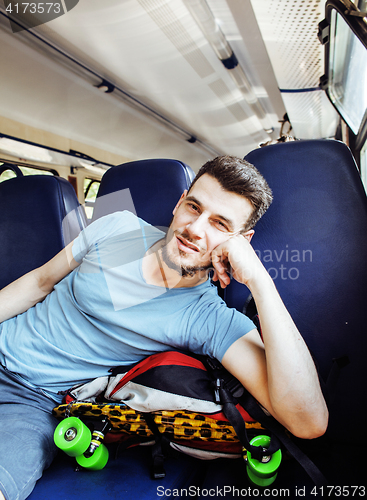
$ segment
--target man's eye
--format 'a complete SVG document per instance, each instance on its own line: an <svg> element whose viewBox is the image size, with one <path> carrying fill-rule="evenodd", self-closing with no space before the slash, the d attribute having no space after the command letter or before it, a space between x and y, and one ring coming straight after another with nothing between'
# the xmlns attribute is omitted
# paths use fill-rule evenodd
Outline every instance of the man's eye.
<svg viewBox="0 0 367 500"><path fill-rule="evenodd" d="M194 204L190 203L189 206L191 209L197 212L199 210L198 206L197 206Z"/></svg>
<svg viewBox="0 0 367 500"><path fill-rule="evenodd" d="M228 228L227 227L222 221L218 220L216 222L215 220L215 225L217 226L219 230L224 231L228 231Z"/></svg>

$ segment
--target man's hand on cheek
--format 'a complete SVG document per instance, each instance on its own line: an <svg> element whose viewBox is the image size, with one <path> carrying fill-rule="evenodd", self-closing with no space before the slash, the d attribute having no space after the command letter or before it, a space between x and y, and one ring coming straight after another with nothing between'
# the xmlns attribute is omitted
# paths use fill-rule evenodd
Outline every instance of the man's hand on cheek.
<svg viewBox="0 0 367 500"><path fill-rule="evenodd" d="M224 244L221 244L212 251L211 257L213 268L214 268L213 281L219 281L221 288L225 288L230 282L230 275L232 271L228 263L228 259L225 259L223 253L222 249Z"/></svg>
<svg viewBox="0 0 367 500"><path fill-rule="evenodd" d="M213 280L215 281L219 280L221 288L224 288L229 285L231 276L237 281L246 285L250 288L253 281L262 276L266 271L251 245L247 238L240 234L230 238L216 247L211 254L214 271Z"/></svg>

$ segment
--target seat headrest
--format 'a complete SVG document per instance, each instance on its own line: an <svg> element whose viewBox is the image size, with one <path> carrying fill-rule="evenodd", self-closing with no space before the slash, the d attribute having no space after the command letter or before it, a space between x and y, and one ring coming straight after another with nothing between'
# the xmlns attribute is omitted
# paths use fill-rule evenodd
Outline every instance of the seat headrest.
<svg viewBox="0 0 367 500"><path fill-rule="evenodd" d="M169 226L174 208L184 190L188 189L195 174L190 167L180 161L168 159L149 159L126 163L109 169L103 176L96 201L93 217L93 221L102 216L116 211L127 210L131 211L154 226L163 227Z"/></svg>

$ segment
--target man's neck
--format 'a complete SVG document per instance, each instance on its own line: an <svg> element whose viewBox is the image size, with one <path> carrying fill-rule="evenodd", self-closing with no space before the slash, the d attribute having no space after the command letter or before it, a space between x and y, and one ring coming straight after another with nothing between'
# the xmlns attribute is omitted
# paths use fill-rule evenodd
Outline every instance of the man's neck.
<svg viewBox="0 0 367 500"><path fill-rule="evenodd" d="M195 287L204 282L208 279L208 271L201 271L197 272L192 276L188 275L183 277L180 270L172 269L167 265L162 257L162 249L165 243L165 239L163 238L154 244L146 253L143 258L142 267L144 279L149 284L169 288Z"/></svg>

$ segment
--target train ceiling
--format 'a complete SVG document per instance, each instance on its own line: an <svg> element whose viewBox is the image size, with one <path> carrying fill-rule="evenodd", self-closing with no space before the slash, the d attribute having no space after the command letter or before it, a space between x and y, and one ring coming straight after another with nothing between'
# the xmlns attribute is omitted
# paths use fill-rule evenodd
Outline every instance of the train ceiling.
<svg viewBox="0 0 367 500"><path fill-rule="evenodd" d="M318 85L323 70L323 50L317 39L317 24L324 16L324 0L133 0L70 0L75 4L63 15L29 30L14 30L5 16L5 3L1 0L0 33L0 50L1 72L0 115L42 130L70 138L131 159L166 157L181 159L196 169L207 159L219 154L232 154L242 157L260 144L279 137L281 118L287 113L292 123L294 135L300 139L333 137L338 121L335 112ZM68 7L67 0L61 0L64 7Z"/></svg>

